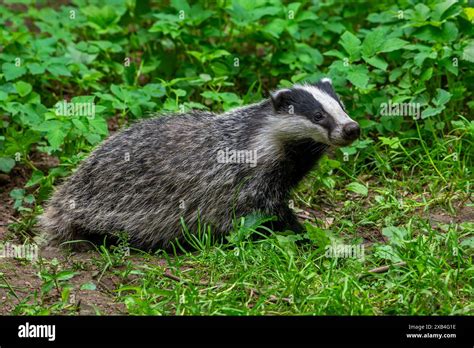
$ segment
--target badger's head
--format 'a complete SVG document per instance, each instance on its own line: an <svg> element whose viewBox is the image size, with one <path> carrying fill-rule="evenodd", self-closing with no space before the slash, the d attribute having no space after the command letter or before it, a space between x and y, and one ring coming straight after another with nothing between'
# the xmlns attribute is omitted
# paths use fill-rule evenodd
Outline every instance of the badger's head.
<svg viewBox="0 0 474 348"><path fill-rule="evenodd" d="M297 140L310 138L317 142L335 146L344 146L348 145L358 138L360 134L360 129L358 124L349 117L345 110L344 106L336 94L333 89L331 80L328 78L324 78L315 84L294 85L292 88L279 90L271 93L271 99L274 110L276 114L273 118L279 130L278 134L284 138Z"/></svg>

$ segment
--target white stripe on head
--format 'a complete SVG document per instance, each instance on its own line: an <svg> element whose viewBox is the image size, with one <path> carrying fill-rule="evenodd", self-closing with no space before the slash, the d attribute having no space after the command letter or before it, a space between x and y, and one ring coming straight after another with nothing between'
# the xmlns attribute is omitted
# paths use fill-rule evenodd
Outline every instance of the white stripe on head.
<svg viewBox="0 0 474 348"><path fill-rule="evenodd" d="M307 84L302 85L296 85L293 87L304 90L311 94L323 107L326 112L332 117L337 125L343 125L354 121L348 115L343 109L337 100L336 100L324 91L315 86Z"/></svg>
<svg viewBox="0 0 474 348"><path fill-rule="evenodd" d="M326 77L326 78L321 79L321 82L326 83L330 83L332 86L332 81L331 79Z"/></svg>
<svg viewBox="0 0 474 348"><path fill-rule="evenodd" d="M282 89L271 92L271 94L274 99L278 97L279 94L286 92L290 92L292 90L285 88L283 89Z"/></svg>

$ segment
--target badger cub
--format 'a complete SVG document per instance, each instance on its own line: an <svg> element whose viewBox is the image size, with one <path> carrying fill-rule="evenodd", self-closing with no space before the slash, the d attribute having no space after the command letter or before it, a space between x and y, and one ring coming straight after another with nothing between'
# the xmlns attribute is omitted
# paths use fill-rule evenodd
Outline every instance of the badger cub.
<svg viewBox="0 0 474 348"><path fill-rule="evenodd" d="M166 247L174 240L184 240L181 218L190 232L196 231L199 224L210 226L213 233L219 235L231 232L234 218L255 213L275 216L279 219L272 227L277 230L298 228L298 222L288 206L289 192L313 167L329 146L345 146L359 137L359 126L349 116L334 90L330 79L325 78L314 84L302 84L273 92L269 99L219 115L199 111L159 117L142 121L112 136L94 151L68 180L57 189L40 219L40 225L45 232L50 245L57 245L70 240L95 240L121 232L128 233L130 245L145 249Z"/></svg>

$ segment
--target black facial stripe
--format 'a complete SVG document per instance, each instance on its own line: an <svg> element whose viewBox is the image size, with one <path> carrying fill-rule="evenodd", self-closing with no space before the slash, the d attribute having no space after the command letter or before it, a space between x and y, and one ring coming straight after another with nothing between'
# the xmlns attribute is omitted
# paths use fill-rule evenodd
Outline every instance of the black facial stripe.
<svg viewBox="0 0 474 348"><path fill-rule="evenodd" d="M325 115L327 115L324 119L317 123L328 131L328 135L329 133L330 135L335 128L336 126L336 123L334 119L331 115L327 114Z"/></svg>
<svg viewBox="0 0 474 348"><path fill-rule="evenodd" d="M315 100L312 94L304 90L298 88L287 91L279 93L277 97L274 101L274 105L278 111L285 113L292 113L302 115L310 118L317 112L322 110L322 104Z"/></svg>
<svg viewBox="0 0 474 348"><path fill-rule="evenodd" d="M313 94L301 88L295 88L288 90L279 92L276 96L271 99L275 110L285 114L293 114L305 116L309 120L325 129L330 134L336 127L336 123L332 115L327 112L319 101L314 98ZM341 104L337 96L329 83L318 83L317 87ZM320 120L316 120L315 115L320 112L324 117Z"/></svg>

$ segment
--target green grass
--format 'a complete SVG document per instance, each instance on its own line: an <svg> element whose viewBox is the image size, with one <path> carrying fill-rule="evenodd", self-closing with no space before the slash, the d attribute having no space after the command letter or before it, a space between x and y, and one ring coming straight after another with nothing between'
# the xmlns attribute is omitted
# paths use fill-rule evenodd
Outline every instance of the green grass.
<svg viewBox="0 0 474 348"><path fill-rule="evenodd" d="M362 228L397 224L397 231L404 230L402 238L389 238L387 243L376 243L366 246L364 259L326 257L324 250L308 239L292 235L275 234L255 241L244 238L237 238L231 243L210 246L205 238L201 238L202 248L197 252L178 255L157 254L167 259L166 272L177 277L173 281L163 275L165 268L147 265L136 268L137 279L118 288L119 299L125 303L130 314L179 314L183 315L216 314L246 315L267 314L365 315L396 314L428 315L437 314L472 314L473 282L473 265L469 250L461 241L472 235L473 223L442 224L435 228L426 219L414 216L409 218L398 209L397 200L392 204L377 204L364 208L357 204L346 204L340 213L335 216L335 223L330 227L338 243L355 244L362 242L357 232ZM403 260L406 265L390 267L386 273L369 273L371 269L384 265L389 265ZM352 210L350 219L346 214Z"/></svg>
<svg viewBox="0 0 474 348"><path fill-rule="evenodd" d="M384 172L385 178L377 180L367 173L358 173L370 183L367 195L353 193L344 188L351 178L334 175L335 189L325 196L311 177L305 181L295 194L295 204L305 210L304 201L313 197L312 207L320 206L329 211L327 218L312 220L306 234L296 235L289 231L285 233L268 233L254 219L243 219L226 241L214 241L208 230L187 237L195 250L184 250L177 244L174 250L150 253L132 249L131 257L124 253L127 246L125 239L119 247L100 247L93 253L92 262L97 268L96 284L100 284L103 276L113 276L116 280L115 287L109 290L116 302L125 304L125 313L137 315L380 315L457 315L473 313L473 279L472 246L474 225L472 221L440 222L432 217L433 211L448 212L454 202L456 211L460 202L472 208L472 203L465 203L470 197L470 192L463 191L465 179L457 177L455 189L427 172L432 172L425 158L427 175L417 175L396 177ZM35 304L20 304L14 312L20 314L75 313L76 309L68 300L69 290L75 286L68 283L70 276L89 269L79 263L61 271L62 280L57 284L49 280L56 278L49 262L43 263L43 290ZM324 247L327 243L364 246L363 257L336 258L328 256ZM370 271L382 266L389 266L384 272L376 273ZM47 297L57 298L55 303L41 301ZM443 169L443 161L434 163Z"/></svg>

